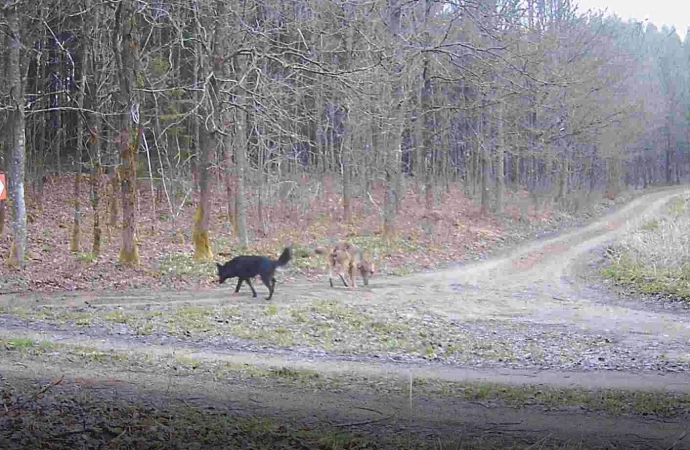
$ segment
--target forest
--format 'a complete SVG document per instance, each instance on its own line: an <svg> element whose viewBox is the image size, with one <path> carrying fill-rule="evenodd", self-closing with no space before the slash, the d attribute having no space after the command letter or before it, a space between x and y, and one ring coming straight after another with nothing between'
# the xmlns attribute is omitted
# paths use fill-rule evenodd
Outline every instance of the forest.
<svg viewBox="0 0 690 450"><path fill-rule="evenodd" d="M390 0L122 1L30 2L4 1L0 23L4 80L0 90L0 172L6 173L8 199L0 201L0 245L7 268L19 273L34 268L36 277L58 265L64 272L57 279L74 277L76 268L105 259L119 267L140 267L163 273L164 260L211 261L247 248L277 253L287 241L307 247L329 239L368 239L376 256L445 254L431 259L457 259L464 247L494 243L498 221L534 221L554 210L575 213L602 199L615 199L626 191L686 182L690 174L690 44L673 29L623 20L599 11L583 11L571 0L530 0L414 1Z"/></svg>

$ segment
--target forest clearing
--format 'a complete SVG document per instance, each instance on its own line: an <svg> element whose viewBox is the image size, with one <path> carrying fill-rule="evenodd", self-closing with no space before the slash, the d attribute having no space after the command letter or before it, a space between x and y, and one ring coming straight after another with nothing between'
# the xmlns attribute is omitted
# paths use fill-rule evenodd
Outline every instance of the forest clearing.
<svg viewBox="0 0 690 450"><path fill-rule="evenodd" d="M690 192L690 42L671 29L584 10L569 0L387 1L313 0L131 0L63 2L17 0L0 5L0 57L4 82L0 89L0 449L119 449L272 448L295 449L690 449ZM278 271L274 296L257 282L258 296L219 282L217 264L248 253L276 259L287 246L292 259ZM325 256L339 241L356 245L377 267L369 283L352 289L328 281Z"/></svg>

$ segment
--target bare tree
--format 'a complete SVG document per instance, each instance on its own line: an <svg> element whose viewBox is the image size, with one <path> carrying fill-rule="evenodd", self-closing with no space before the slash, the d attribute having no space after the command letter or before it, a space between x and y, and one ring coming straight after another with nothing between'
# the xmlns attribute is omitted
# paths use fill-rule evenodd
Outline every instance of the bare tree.
<svg viewBox="0 0 690 450"><path fill-rule="evenodd" d="M139 44L136 23L136 2L132 0L121 0L116 10L114 27L112 35L112 45L116 63L116 71L119 83L119 91L117 97L117 101L119 112L119 133L120 155L122 162L118 169L119 175L121 181L123 225L122 230L122 245L119 255L120 262L127 265L135 265L139 263L140 259L136 237L136 185L137 169L136 158L140 140L140 130L138 125L140 121L140 105L136 91L138 72Z"/></svg>
<svg viewBox="0 0 690 450"><path fill-rule="evenodd" d="M384 201L384 222L383 231L386 238L391 239L395 232L395 218L398 199L403 194L399 190L399 178L401 174L401 158L402 154L401 143L401 128L403 104L404 100L403 95L402 77L403 73L403 52L400 35L401 31L402 4L400 0L388 0L388 31L391 37L393 52L390 91L390 110L388 116L390 137L387 149L387 161L385 169L386 183L386 189Z"/></svg>
<svg viewBox="0 0 690 450"><path fill-rule="evenodd" d="M194 9L194 18L197 37L195 45L197 67L195 67L196 95L201 96L198 105L198 114L196 120L198 138L196 139L198 160L197 168L198 172L198 189L199 201L194 215L192 239L194 247L194 260L212 260L213 256L209 236L210 206L209 172L210 166L210 156L214 149L214 135L215 119L212 112L210 96L216 95L211 88L211 79L213 75L210 69L209 59L212 55L207 53L211 43L204 39L204 32L206 28L202 23L204 18L201 4L197 3Z"/></svg>
<svg viewBox="0 0 690 450"><path fill-rule="evenodd" d="M25 126L24 95L21 70L21 50L22 42L20 32L20 23L18 11L18 2L4 6L4 12L8 29L6 44L8 51L8 63L7 72L10 89L10 105L8 134L10 135L9 143L11 160L10 166L9 190L12 203L12 218L13 241L10 256L8 263L12 266L23 268L25 264L27 237L27 214L24 196L25 192Z"/></svg>

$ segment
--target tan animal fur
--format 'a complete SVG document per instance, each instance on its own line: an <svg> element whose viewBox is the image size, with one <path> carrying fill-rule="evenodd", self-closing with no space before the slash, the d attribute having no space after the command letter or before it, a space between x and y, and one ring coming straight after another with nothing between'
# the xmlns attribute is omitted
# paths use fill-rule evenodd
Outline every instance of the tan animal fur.
<svg viewBox="0 0 690 450"><path fill-rule="evenodd" d="M327 254L327 266L329 277L329 283L333 288L333 270L336 269L339 276L345 286L352 289L356 288L356 273L358 270L366 287L369 279L374 273L374 266L373 262L364 257L363 252L357 246L345 242L341 242L334 247L331 252ZM318 254L326 254L326 249L322 247L317 247L314 251ZM350 280L350 285L346 282L344 275L346 271Z"/></svg>

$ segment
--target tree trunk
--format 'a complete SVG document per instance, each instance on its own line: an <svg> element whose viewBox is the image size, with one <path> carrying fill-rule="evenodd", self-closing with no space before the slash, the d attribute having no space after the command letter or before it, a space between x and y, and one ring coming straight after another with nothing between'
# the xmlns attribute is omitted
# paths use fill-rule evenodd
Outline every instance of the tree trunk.
<svg viewBox="0 0 690 450"><path fill-rule="evenodd" d="M93 258L97 258L100 254L101 236L101 231L99 209L99 188L102 171L100 165L100 156L96 125L94 124L90 131L89 145L93 156L91 176L91 205L93 213L93 233L91 253Z"/></svg>
<svg viewBox="0 0 690 450"><path fill-rule="evenodd" d="M0 200L0 237L4 233L5 219L5 200ZM4 140L0 140L0 172L4 172L4 164L5 156L4 152L6 147L6 143ZM8 186L4 186L2 190L6 190Z"/></svg>
<svg viewBox="0 0 690 450"><path fill-rule="evenodd" d="M376 156L380 143L380 134L381 130L380 121L378 118L374 118L371 122L370 134L371 146L365 153L363 158L364 164L363 172L364 180L364 195L363 210L364 214L368 214L371 210L372 204L371 194L372 188L372 176L376 161Z"/></svg>
<svg viewBox="0 0 690 450"><path fill-rule="evenodd" d="M351 177L350 156L349 151L346 150L346 154L341 158L342 176L342 193L343 215L345 223L350 223L351 219ZM350 140L352 135L350 133Z"/></svg>
<svg viewBox="0 0 690 450"><path fill-rule="evenodd" d="M497 123L496 165L496 213L500 215L504 212L504 201L505 179L504 173L505 169L505 165L504 161L505 155L505 142L503 118L503 110L504 106L501 101L498 106Z"/></svg>
<svg viewBox="0 0 690 450"><path fill-rule="evenodd" d="M232 144L231 139L229 134L224 140L225 183L228 212L228 222L230 229L233 233L237 233L238 223L237 225L236 204L236 198L233 194L233 178L232 155Z"/></svg>
<svg viewBox="0 0 690 450"><path fill-rule="evenodd" d="M137 81L138 69L138 43L136 33L136 22L135 18L136 8L134 0L121 0L116 12L115 29L113 35L113 50L115 54L116 68L120 87L117 99L120 112L120 134L119 138L121 163L119 168L122 194L122 212L123 216L122 239L122 245L119 255L119 261L124 265L137 265L140 260L136 238L136 173L137 169L136 158L140 140L140 131L138 126L140 122L138 101L135 89Z"/></svg>
<svg viewBox="0 0 690 450"><path fill-rule="evenodd" d="M249 139L247 125L249 123L248 116L251 113L241 110L237 110L236 114L240 117L237 122L237 126L234 152L236 159L236 174L237 178L236 197L237 233L240 246L246 247L249 244L246 220L245 179L247 164L247 148L249 144Z"/></svg>
<svg viewBox="0 0 690 450"><path fill-rule="evenodd" d="M237 139L239 135L233 134L232 111L222 107L220 103L220 93L216 92L212 98L214 102L214 109L219 112L219 124L224 133L222 140L222 154L225 175L224 179L227 202L227 222L230 233L237 233L238 227L236 209L236 198L233 193L234 183L233 174L232 153L233 137ZM234 79L236 75L234 66L228 58L232 51L232 44L229 40L230 36L228 19L226 11L226 0L216 0L215 5L216 18L215 29L214 54L213 62L214 72L221 75L224 80ZM232 94L224 94L227 103L232 103L234 99ZM223 85L217 86L217 92ZM215 77L215 82L219 83Z"/></svg>
<svg viewBox="0 0 690 450"><path fill-rule="evenodd" d="M488 212L490 199L489 196L489 183L490 161L490 156L486 148L479 148L480 156L480 175L481 191L480 195L481 201L481 208L484 213Z"/></svg>
<svg viewBox="0 0 690 450"><path fill-rule="evenodd" d="M568 160L564 155L558 165L559 167L559 188L557 198L558 203L564 206L566 202L567 194L569 167Z"/></svg>
<svg viewBox="0 0 690 450"><path fill-rule="evenodd" d="M7 81L9 85L12 108L9 113L10 151L11 156L9 186L13 209L12 214L13 241L8 264L15 267L23 268L25 264L25 258L27 238L27 220L24 193L25 173L25 130L24 99L21 75L21 49L20 26L16 3L5 7L5 15L9 31L7 38L8 58Z"/></svg>
<svg viewBox="0 0 690 450"><path fill-rule="evenodd" d="M479 174L481 206L482 212L486 213L489 208L490 194L489 190L490 162L490 149L483 143L488 142L488 138L490 134L490 127L485 116L485 112L479 112L479 128L477 132L479 160Z"/></svg>
<svg viewBox="0 0 690 450"><path fill-rule="evenodd" d="M424 173L425 206L428 211L432 210L434 206L434 169L436 166L434 162L433 133L433 128L434 121L432 115L432 101L433 89L431 80L430 53L426 52L423 55L423 61L420 98L421 112L418 121L420 122L422 130L422 147L419 153L419 164ZM431 8L433 4L432 0L425 0L423 7L423 12L424 30L422 38L425 46L430 45L431 41L430 34L428 28L428 21Z"/></svg>
<svg viewBox="0 0 690 450"><path fill-rule="evenodd" d="M199 109L200 117L195 122L195 131L197 148L196 155L197 160L199 200L193 220L192 240L194 245L194 260L201 261L208 261L213 259L213 253L211 249L209 234L210 210L209 176L210 162L210 154L213 148L213 131L208 129L206 124L215 122L205 120L210 113L208 94L210 87L206 82L209 66L208 61L201 44L203 37L199 5L195 10L196 29L197 37L195 46L197 66L195 86L203 86L205 99ZM195 96L200 95L197 89Z"/></svg>
<svg viewBox="0 0 690 450"><path fill-rule="evenodd" d="M76 145L76 165L74 185L74 213L72 233L70 243L70 252L76 253L81 251L81 209L80 196L81 186L82 158L84 127L84 123L81 116L77 118ZM82 114L87 114L84 110L84 102L86 78L86 52L83 43L80 48L79 69L81 71L77 96L77 104Z"/></svg>
<svg viewBox="0 0 690 450"><path fill-rule="evenodd" d="M111 176L109 181L108 192L108 202L109 220L108 224L110 229L115 229L117 225L119 213L117 194L120 179L118 171L114 171Z"/></svg>
<svg viewBox="0 0 690 450"><path fill-rule="evenodd" d="M391 84L391 110L389 116L389 124L391 135L389 141L386 169L386 188L384 200L384 220L383 233L385 238L391 240L395 233L395 220L398 198L403 193L395 191L400 182L399 174L401 170L401 132L400 128L403 98L402 90L403 86L402 80L403 62L402 46L400 36L402 8L400 0L389 0L388 4L389 32L393 40L393 70Z"/></svg>
<svg viewBox="0 0 690 450"><path fill-rule="evenodd" d="M201 140L200 158L198 166L199 194L199 203L195 212L193 225L194 259L200 261L206 261L214 259L210 244L209 233L210 209L209 175L210 159L209 154L212 147L212 139L209 132L205 128L200 130Z"/></svg>

